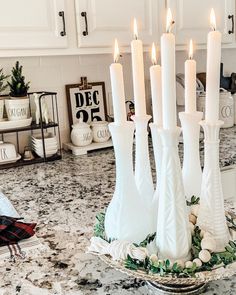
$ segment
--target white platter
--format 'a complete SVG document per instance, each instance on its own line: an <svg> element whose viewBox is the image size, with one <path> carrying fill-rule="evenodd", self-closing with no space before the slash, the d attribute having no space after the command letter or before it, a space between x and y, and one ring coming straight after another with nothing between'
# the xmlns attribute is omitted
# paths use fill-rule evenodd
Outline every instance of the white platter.
<svg viewBox="0 0 236 295"><path fill-rule="evenodd" d="M31 118L21 120L13 121L1 121L0 124L0 130L12 129L24 127L31 125L32 120L32 116Z"/></svg>
<svg viewBox="0 0 236 295"><path fill-rule="evenodd" d="M12 163L14 163L20 159L21 159L21 155L19 154L16 155L18 156L14 159L1 160L0 163L0 165Z"/></svg>

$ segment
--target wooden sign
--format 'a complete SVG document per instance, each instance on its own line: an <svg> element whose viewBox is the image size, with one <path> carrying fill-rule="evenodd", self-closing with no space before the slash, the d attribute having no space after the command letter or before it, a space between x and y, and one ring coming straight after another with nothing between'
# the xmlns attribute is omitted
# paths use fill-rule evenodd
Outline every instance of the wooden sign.
<svg viewBox="0 0 236 295"><path fill-rule="evenodd" d="M106 102L105 83L103 82L98 82L88 83L86 77L81 77L81 84L76 84L66 85L66 92L68 108L69 118L70 127L77 122L82 118L84 123L85 122L98 121L102 121L106 120L107 114Z"/></svg>

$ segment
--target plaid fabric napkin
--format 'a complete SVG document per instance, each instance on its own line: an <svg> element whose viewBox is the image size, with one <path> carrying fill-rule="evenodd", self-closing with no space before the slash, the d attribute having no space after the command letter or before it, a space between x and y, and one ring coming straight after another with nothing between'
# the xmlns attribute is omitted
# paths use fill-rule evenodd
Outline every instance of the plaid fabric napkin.
<svg viewBox="0 0 236 295"><path fill-rule="evenodd" d="M19 221L19 219L11 217L5 216L0 216L0 246L3 246L15 244L22 240L32 237L35 233L34 228L36 227L36 223L24 223Z"/></svg>

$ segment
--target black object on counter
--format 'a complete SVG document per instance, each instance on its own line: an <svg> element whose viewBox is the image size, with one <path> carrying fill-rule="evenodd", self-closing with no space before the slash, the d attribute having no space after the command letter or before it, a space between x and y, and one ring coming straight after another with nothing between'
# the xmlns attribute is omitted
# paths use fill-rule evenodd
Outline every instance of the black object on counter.
<svg viewBox="0 0 236 295"><path fill-rule="evenodd" d="M231 91L231 81L232 83L231 77L224 77L223 72L223 63L221 63L220 68L220 88L224 88L226 90Z"/></svg>

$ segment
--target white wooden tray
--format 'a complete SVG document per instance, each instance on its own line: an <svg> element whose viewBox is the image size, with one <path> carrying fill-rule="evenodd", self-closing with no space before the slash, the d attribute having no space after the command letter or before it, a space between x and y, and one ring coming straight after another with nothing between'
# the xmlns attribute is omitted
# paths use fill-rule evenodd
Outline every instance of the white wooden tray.
<svg viewBox="0 0 236 295"><path fill-rule="evenodd" d="M100 149L110 147L114 146L113 145L111 138L109 141L102 143L97 143L93 142L89 145L82 147L78 147L74 145L71 143L64 143L63 146L64 150L69 151L67 150L71 150L73 155L78 156L87 154L88 151L91 151Z"/></svg>

